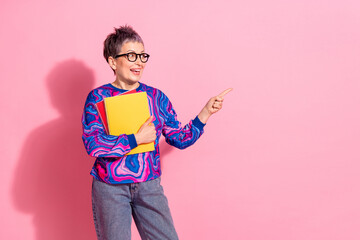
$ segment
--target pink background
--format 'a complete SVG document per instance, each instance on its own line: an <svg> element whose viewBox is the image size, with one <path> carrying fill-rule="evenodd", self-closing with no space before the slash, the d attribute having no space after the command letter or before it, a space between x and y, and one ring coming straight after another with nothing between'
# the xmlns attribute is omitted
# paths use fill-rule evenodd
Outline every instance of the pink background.
<svg viewBox="0 0 360 240"><path fill-rule="evenodd" d="M182 151L162 145L163 185L168 198L177 230L181 239L308 240L360 240L360 203L360 111L360 4L358 0L332 0L290 1L286 0L222 1L88 1L2 0L0 10L1 42L0 46L1 146L0 190L1 196L0 239L58 240L95 239L90 202L91 178L89 174L94 159L86 155L82 144L80 119L86 95L92 88L113 81L113 75L102 56L102 42L115 26L130 24L141 34L151 57L142 79L145 83L162 89L172 101L181 121L185 123L195 116L210 97L229 87L235 88L226 98L224 108L209 121L204 135L194 146ZM137 232L133 230L134 239L139 239Z"/></svg>

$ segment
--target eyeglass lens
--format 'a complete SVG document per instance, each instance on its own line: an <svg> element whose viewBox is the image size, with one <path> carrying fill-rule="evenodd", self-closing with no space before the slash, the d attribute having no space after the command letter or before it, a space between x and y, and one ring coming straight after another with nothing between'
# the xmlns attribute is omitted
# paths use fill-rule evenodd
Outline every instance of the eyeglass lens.
<svg viewBox="0 0 360 240"><path fill-rule="evenodd" d="M136 61L138 56L139 56L141 61L145 63L146 62L148 61L149 55L145 53L140 54L132 53L128 53L127 56L128 60L132 62L135 62Z"/></svg>

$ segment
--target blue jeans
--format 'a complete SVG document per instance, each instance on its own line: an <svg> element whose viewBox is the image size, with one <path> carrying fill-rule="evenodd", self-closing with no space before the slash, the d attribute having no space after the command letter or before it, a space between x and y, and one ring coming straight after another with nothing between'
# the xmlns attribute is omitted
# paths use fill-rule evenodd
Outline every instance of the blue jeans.
<svg viewBox="0 0 360 240"><path fill-rule="evenodd" d="M92 196L93 214L96 232L99 240L131 240L131 222L133 217L140 235L143 240L176 240L178 239L168 205L168 201L164 194L163 189L160 183L160 177L150 181L140 183L124 184L109 184L93 179L92 190Z"/></svg>

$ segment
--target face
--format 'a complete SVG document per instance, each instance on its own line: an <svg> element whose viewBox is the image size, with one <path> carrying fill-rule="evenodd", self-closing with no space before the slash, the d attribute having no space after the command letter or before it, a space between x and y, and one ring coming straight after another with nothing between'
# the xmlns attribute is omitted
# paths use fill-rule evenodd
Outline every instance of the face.
<svg viewBox="0 0 360 240"><path fill-rule="evenodd" d="M142 73L146 64L146 63L141 62L139 55L135 62L130 62L126 56L122 56L115 59L109 56L109 64L114 71L116 75L116 79L124 83L129 84L133 84L137 82L141 79ZM130 52L134 52L138 54L144 53L144 47L142 43L136 42L126 42L122 47L120 52L117 54L125 54Z"/></svg>

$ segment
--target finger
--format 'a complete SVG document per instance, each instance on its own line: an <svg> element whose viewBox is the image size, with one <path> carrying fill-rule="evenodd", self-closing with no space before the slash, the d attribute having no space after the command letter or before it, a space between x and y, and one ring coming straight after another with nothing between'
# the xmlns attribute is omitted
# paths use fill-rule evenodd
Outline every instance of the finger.
<svg viewBox="0 0 360 240"><path fill-rule="evenodd" d="M153 116L150 116L144 124L140 127L139 132L141 130L150 124L153 120Z"/></svg>
<svg viewBox="0 0 360 240"><path fill-rule="evenodd" d="M213 108L212 111L212 113L214 113L218 112L221 108Z"/></svg>
<svg viewBox="0 0 360 240"><path fill-rule="evenodd" d="M222 108L222 104L218 104L217 106L216 104L216 108L221 109Z"/></svg>
<svg viewBox="0 0 360 240"><path fill-rule="evenodd" d="M226 90L219 94L218 97L223 97L228 93L234 89L230 88Z"/></svg>
<svg viewBox="0 0 360 240"><path fill-rule="evenodd" d="M154 118L153 116L150 116L147 120L144 125L149 125L151 122L152 124L152 122Z"/></svg>
<svg viewBox="0 0 360 240"><path fill-rule="evenodd" d="M222 102L214 102L213 106L218 106L222 105Z"/></svg>
<svg viewBox="0 0 360 240"><path fill-rule="evenodd" d="M215 102L223 102L224 98L217 96L215 98Z"/></svg>

